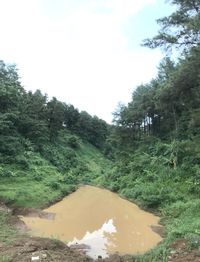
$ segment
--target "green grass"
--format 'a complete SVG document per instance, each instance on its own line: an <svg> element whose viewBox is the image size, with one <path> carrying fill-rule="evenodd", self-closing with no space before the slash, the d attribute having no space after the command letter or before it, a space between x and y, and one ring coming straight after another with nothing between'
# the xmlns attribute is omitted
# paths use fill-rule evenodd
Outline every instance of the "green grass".
<svg viewBox="0 0 200 262"><path fill-rule="evenodd" d="M107 172L111 167L111 162L107 159L105 157L100 151L93 146L88 143L81 143L80 149L77 152L79 158L86 164L89 169L90 173L93 176L90 178L96 178Z"/></svg>
<svg viewBox="0 0 200 262"><path fill-rule="evenodd" d="M166 229L166 235L162 243L142 256L136 257L134 261L166 261L170 251L169 247L170 243L179 238L184 238L188 240L189 245L200 250L200 222L199 218L200 210L200 194L198 177L193 175L188 175L189 170L185 170L186 164L175 169L168 165L166 161L166 155L164 158L158 151L158 155L152 155L141 150L130 156L126 163L119 160L114 166L100 151L88 143L79 140L79 146L71 149L67 143L68 135L61 139L62 144L52 147L48 145L46 150L51 153L46 159L39 154L32 152L28 153L25 160L19 157L19 163L13 164L2 164L0 167L0 199L2 199L7 203L22 207L42 208L74 191L81 184L91 184L105 187L140 205L142 208L150 210L158 214L162 217L161 221ZM8 214L2 213L0 219L0 239L10 239L15 233L8 223ZM68 157L70 158L66 160L67 165L62 163L61 169L58 164ZM199 173L199 168L196 167L195 172Z"/></svg>
<svg viewBox="0 0 200 262"><path fill-rule="evenodd" d="M4 211L0 211L0 242L6 243L10 243L16 235L16 231L12 225L10 224L9 220L11 216L10 214Z"/></svg>
<svg viewBox="0 0 200 262"><path fill-rule="evenodd" d="M126 158L119 158L114 167L97 180L103 186L121 195L127 199L137 204L142 208L160 215L161 219L161 223L165 226L166 235L162 243L152 250L141 256L137 257L134 261L167 261L170 254L170 243L178 239L184 239L188 240L188 245L196 248L200 251L200 196L199 177L200 171L199 166L191 164L191 158L189 163L181 154L181 158L185 160L177 166L175 169L169 160L172 154L164 154L155 148L163 148L162 143L154 144L149 151L148 146L144 146L126 156ZM195 153L194 160L195 162L199 161Z"/></svg>
<svg viewBox="0 0 200 262"><path fill-rule="evenodd" d="M9 180L2 181L5 183L0 185L0 198L4 200L5 202L9 204L13 204L16 206L26 207L39 208L44 207L53 201L63 196L65 192L67 194L73 191L73 186L67 185L62 185L58 190L52 189L52 187L51 186L46 184L46 181L42 181L38 182L30 179L16 179L16 178L11 181ZM50 177L47 179L50 180Z"/></svg>
<svg viewBox="0 0 200 262"><path fill-rule="evenodd" d="M46 206L49 203L67 194L66 195L74 190L74 186L61 183L62 179L62 176L54 167L47 163L40 157L40 163L35 164L31 163L29 170L24 170L18 166L9 166L4 165L4 169L12 169L15 175L13 177L5 178L0 178L0 198L4 201L9 204L13 204L17 206L38 208ZM56 189L56 183L58 183L58 187ZM32 154L33 159L35 154Z"/></svg>
<svg viewBox="0 0 200 262"><path fill-rule="evenodd" d="M48 145L48 151L50 151L52 155L45 159L40 154L32 152L28 152L25 160L21 156L19 163L13 164L1 164L0 169L2 176L0 174L0 197L5 203L12 204L16 206L34 208L40 208L45 207L49 204L67 195L75 190L79 184L94 184L96 179L109 168L110 162L100 152L100 151L88 143L83 142L79 142L80 144L78 148L69 148L67 140L70 135L66 135L60 138L61 140L59 144L52 147ZM64 161L65 158L69 166L61 165L65 168L59 169L59 161ZM69 164L68 155L73 163Z"/></svg>

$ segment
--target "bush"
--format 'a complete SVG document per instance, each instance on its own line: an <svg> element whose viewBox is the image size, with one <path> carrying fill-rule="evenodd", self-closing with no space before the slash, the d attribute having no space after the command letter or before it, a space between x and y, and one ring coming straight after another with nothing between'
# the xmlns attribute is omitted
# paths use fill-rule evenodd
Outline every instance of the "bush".
<svg viewBox="0 0 200 262"><path fill-rule="evenodd" d="M22 143L21 138L16 134L12 135L14 136L5 136L1 135L0 138L0 152L5 156L9 156L14 157L24 152L24 147Z"/></svg>
<svg viewBox="0 0 200 262"><path fill-rule="evenodd" d="M15 176L13 172L9 170L3 169L5 168L0 167L0 178L7 178L14 177Z"/></svg>
<svg viewBox="0 0 200 262"><path fill-rule="evenodd" d="M42 155L52 164L57 167L60 172L69 171L70 169L71 168L76 166L78 162L78 160L75 153L72 149L58 145L57 147L52 145L48 145L50 146L44 146Z"/></svg>
<svg viewBox="0 0 200 262"><path fill-rule="evenodd" d="M79 148L80 146L80 142L78 138L78 137L71 135L68 139L67 143L68 143L69 146L75 149Z"/></svg>
<svg viewBox="0 0 200 262"><path fill-rule="evenodd" d="M69 172L69 173L64 175L63 182L67 183L68 184L76 184L77 182L77 177L72 173L74 172Z"/></svg>
<svg viewBox="0 0 200 262"><path fill-rule="evenodd" d="M17 177L23 177L27 176L27 173L21 170L17 171L15 173L16 178Z"/></svg>
<svg viewBox="0 0 200 262"><path fill-rule="evenodd" d="M54 178L52 178L46 182L46 185L52 189L55 190L57 190L61 188L61 186L58 180L59 179Z"/></svg>
<svg viewBox="0 0 200 262"><path fill-rule="evenodd" d="M15 163L20 165L23 169L29 169L30 167L28 160L24 155L20 155L15 158Z"/></svg>
<svg viewBox="0 0 200 262"><path fill-rule="evenodd" d="M185 238L187 239L189 243L192 248L199 248L200 246L200 236L199 234L189 233L190 234L186 234Z"/></svg>
<svg viewBox="0 0 200 262"><path fill-rule="evenodd" d="M165 186L159 186L159 184L155 183L150 184L150 183L143 186L141 185L141 194L138 198L142 203L145 207L152 208L158 208L159 206L163 206L168 203L172 202L176 196L173 194L172 189L168 188Z"/></svg>
<svg viewBox="0 0 200 262"><path fill-rule="evenodd" d="M53 190L57 190L60 189L60 185L59 182L55 181L51 181L49 184L49 185Z"/></svg>
<svg viewBox="0 0 200 262"><path fill-rule="evenodd" d="M36 170L35 171L32 175L32 178L37 181L41 181L43 178L42 174Z"/></svg>

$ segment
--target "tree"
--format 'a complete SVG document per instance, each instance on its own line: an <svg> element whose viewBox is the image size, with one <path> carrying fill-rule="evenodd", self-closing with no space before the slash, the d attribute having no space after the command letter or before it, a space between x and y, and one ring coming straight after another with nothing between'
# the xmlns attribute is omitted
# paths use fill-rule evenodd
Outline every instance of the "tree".
<svg viewBox="0 0 200 262"><path fill-rule="evenodd" d="M48 127L49 128L50 140L52 143L56 138L57 136L59 131L63 128L64 128L64 122L65 118L64 116L65 110L65 106L62 102L58 101L54 96L52 99L52 100L47 103Z"/></svg>
<svg viewBox="0 0 200 262"><path fill-rule="evenodd" d="M47 96L42 94L40 90L36 90L33 94L31 91L23 95L23 100L20 106L20 114L19 121L17 125L18 127L18 131L26 138L30 139L30 141L34 143L37 147L39 147L48 140L49 135L47 134L49 133L48 129L47 108Z"/></svg>
<svg viewBox="0 0 200 262"><path fill-rule="evenodd" d="M72 131L75 131L76 130L76 126L79 119L80 114L79 113L78 109L77 109L73 107L75 106L71 105L64 104L65 108L64 113L64 123L66 126L66 128Z"/></svg>
<svg viewBox="0 0 200 262"><path fill-rule="evenodd" d="M1 59L0 62L0 112L3 113L7 113L13 111L17 111L22 98L22 96L25 92L23 88L22 88L20 84L18 75L17 70L15 65L6 65Z"/></svg>
<svg viewBox="0 0 200 262"><path fill-rule="evenodd" d="M165 50L169 50L174 46L183 50L188 50L192 47L199 45L200 37L200 0L170 0L169 2L173 5L177 5L177 10L170 15L171 16L161 18L156 21L161 27L161 28L157 35L151 39L144 39L143 45L151 48L164 47Z"/></svg>
<svg viewBox="0 0 200 262"><path fill-rule="evenodd" d="M20 105L22 102L23 96L25 92L23 88L22 88L20 84L18 74L15 65L7 65L2 61L0 59L0 153L8 155L14 155L18 154L23 150L23 146L21 144L20 137L17 131L16 126L19 120L20 114Z"/></svg>

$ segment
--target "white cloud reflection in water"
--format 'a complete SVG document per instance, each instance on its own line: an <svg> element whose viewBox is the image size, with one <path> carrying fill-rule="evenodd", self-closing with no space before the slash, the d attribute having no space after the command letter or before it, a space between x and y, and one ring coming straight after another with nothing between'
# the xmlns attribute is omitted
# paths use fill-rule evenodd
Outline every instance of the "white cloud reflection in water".
<svg viewBox="0 0 200 262"><path fill-rule="evenodd" d="M113 219L110 219L104 223L101 228L91 233L87 231L84 237L80 240L74 238L74 240L70 242L68 242L68 246L75 245L75 244L79 245L83 244L90 247L89 249L86 249L86 254L95 259L99 256L103 258L108 257L107 248L109 248L107 247L115 244L111 240L114 239L115 232L116 234L117 232L116 228L113 223Z"/></svg>

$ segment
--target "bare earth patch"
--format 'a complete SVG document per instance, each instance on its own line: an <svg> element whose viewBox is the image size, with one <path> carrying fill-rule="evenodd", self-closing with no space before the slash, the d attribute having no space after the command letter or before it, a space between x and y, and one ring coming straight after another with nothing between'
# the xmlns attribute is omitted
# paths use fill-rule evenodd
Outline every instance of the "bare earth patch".
<svg viewBox="0 0 200 262"><path fill-rule="evenodd" d="M29 262L35 258L40 258L36 261L49 261L47 262L56 261L67 261L71 262L88 261L92 261L91 259L78 251L72 250L63 243L61 241L48 239L44 238L38 238L24 237L20 238L10 245L0 245L0 255L3 257L8 257L10 261L17 262Z"/></svg>
<svg viewBox="0 0 200 262"><path fill-rule="evenodd" d="M22 237L17 240L11 245L6 245L0 244L0 257L6 257L8 260L5 261L20 262L40 261L53 262L87 262L94 261L93 259L88 257L84 253L79 250L70 248L60 241L58 240L52 240L47 238L29 237ZM116 262L133 261L128 258L122 258L116 254L111 256L110 258L104 259L99 258L97 261L108 262Z"/></svg>
<svg viewBox="0 0 200 262"><path fill-rule="evenodd" d="M191 249L189 248L187 243L185 240L181 239L174 242L170 245L170 247L172 250L169 256L168 257L168 261L171 262L200 262L200 254L198 254L198 250L196 249Z"/></svg>

